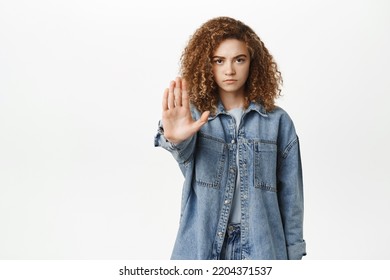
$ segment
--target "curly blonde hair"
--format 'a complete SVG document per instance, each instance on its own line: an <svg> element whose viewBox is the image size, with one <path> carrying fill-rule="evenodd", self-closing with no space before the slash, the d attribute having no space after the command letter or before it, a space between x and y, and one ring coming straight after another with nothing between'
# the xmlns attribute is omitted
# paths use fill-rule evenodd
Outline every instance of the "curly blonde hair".
<svg viewBox="0 0 390 280"><path fill-rule="evenodd" d="M189 95L191 103L200 111L209 111L215 113L219 99L218 91L218 87L213 77L212 66L212 57L214 52L221 42L227 39L236 39L245 42L249 52L251 61L250 66L249 75L245 85L245 107L247 108L250 102L254 102L262 104L266 111L272 111L275 107L275 99L280 96L282 81L281 74L272 56L261 40L251 28L240 21L227 17L218 17L208 21L195 31L184 50L181 57L181 75L188 82Z"/></svg>

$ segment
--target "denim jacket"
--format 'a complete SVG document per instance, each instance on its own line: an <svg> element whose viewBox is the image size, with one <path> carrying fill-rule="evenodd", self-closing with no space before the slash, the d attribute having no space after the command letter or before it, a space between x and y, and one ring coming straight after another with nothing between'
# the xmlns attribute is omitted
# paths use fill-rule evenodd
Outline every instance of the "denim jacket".
<svg viewBox="0 0 390 280"><path fill-rule="evenodd" d="M164 138L162 122L159 126L159 130L155 138L155 146L160 146L169 151L177 161L185 178L182 193L180 224L171 259L219 259L228 223L236 182L236 174L240 171L241 230L242 259L301 259L306 253L306 246L303 237L303 188L299 141L292 120L284 110L278 107L271 112L266 112L261 104L251 103L244 113L237 133L234 118L226 111L220 102L216 114L209 117L208 121L199 132L188 139L176 145L169 142ZM194 108L190 109L195 120L200 118L200 112Z"/></svg>

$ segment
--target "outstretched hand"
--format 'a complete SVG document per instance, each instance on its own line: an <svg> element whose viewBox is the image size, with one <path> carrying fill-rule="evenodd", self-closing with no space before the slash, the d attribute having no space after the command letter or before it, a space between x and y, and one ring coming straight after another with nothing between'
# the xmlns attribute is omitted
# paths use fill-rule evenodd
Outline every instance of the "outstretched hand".
<svg viewBox="0 0 390 280"><path fill-rule="evenodd" d="M187 84L185 80L177 77L175 81L171 81L169 88L165 89L162 102L162 119L165 138L172 143L177 144L187 139L197 132L207 122L210 111L203 112L199 120L194 121L191 114L189 98L187 90Z"/></svg>

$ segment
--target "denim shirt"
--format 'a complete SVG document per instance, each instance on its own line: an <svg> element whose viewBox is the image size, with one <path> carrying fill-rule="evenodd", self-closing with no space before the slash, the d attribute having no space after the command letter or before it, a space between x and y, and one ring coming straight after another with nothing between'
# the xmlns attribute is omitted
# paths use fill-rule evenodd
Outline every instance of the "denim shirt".
<svg viewBox="0 0 390 280"><path fill-rule="evenodd" d="M285 111L278 107L271 112L266 112L261 104L252 103L244 112L238 131L236 131L234 118L226 112L224 106L219 102L216 114L209 117L208 121L200 131L188 139L176 145L165 140L161 121L155 140L155 146L160 146L169 151L177 161L185 178L182 191L181 213L179 228L171 259L219 259L228 223L236 182L236 173L240 171L241 228L242 259L301 259L306 253L306 245L303 239L303 190L301 162L298 137L291 119ZM191 106L192 117L196 120L200 118L201 113Z"/></svg>

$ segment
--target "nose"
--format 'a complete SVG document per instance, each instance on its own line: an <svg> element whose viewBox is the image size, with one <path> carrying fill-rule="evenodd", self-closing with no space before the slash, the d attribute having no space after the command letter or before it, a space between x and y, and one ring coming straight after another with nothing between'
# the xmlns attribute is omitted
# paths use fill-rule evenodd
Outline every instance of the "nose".
<svg viewBox="0 0 390 280"><path fill-rule="evenodd" d="M235 71L233 63L229 62L231 63L226 63L225 75L228 76L236 75L235 74L236 72Z"/></svg>

